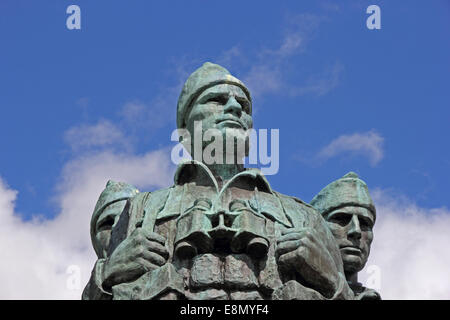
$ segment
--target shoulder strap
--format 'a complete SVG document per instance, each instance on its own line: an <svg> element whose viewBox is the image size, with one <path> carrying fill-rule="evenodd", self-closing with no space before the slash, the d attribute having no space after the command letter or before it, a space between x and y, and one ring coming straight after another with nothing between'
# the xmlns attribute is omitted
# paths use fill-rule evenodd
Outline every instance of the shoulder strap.
<svg viewBox="0 0 450 320"><path fill-rule="evenodd" d="M304 202L297 198L285 195L275 192L275 193L279 198L283 206L286 215L291 222L294 227L298 227L311 226L315 225L320 215L316 209Z"/></svg>
<svg viewBox="0 0 450 320"><path fill-rule="evenodd" d="M164 189L153 192L151 197L150 197L143 206L142 227L149 230L154 230L155 223L157 219L158 215L164 208L172 188L167 188L169 189Z"/></svg>
<svg viewBox="0 0 450 320"><path fill-rule="evenodd" d="M145 227L154 229L154 220L152 221L153 217L164 207L167 196L169 194L170 188L154 191L156 192L144 192L140 193L128 200L126 205L111 233L111 238L108 252L108 256L114 251L116 247L134 231L138 227L143 226L145 221Z"/></svg>

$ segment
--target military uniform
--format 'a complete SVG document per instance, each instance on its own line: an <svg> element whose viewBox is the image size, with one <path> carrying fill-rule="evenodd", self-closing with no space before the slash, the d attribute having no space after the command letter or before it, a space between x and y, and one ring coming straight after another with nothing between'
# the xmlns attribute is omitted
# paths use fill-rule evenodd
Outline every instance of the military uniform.
<svg viewBox="0 0 450 320"><path fill-rule="evenodd" d="M375 222L376 214L376 209L373 202L366 184L355 172L349 172L341 178L331 183L324 188L315 196L311 202L311 205L319 211L322 216L326 217L328 213L340 208L343 208L347 206L353 206L365 208L370 212ZM381 300L381 297L379 293L372 289L362 286L362 284L356 281L347 281L354 294L356 300ZM366 259L360 269L362 269L367 261ZM341 238L341 233L338 233L338 238ZM370 240L369 247L370 250L370 244L372 240Z"/></svg>
<svg viewBox="0 0 450 320"><path fill-rule="evenodd" d="M103 279L102 275L105 261L106 261L109 242L103 243L98 237L98 233L106 228L100 226L108 219L114 221L110 224L114 225L117 221L126 204L126 201L139 193L138 189L130 184L109 180L101 194L96 204L91 220L90 226L91 241L98 258L91 273L91 277L83 292L82 297L83 300L110 300L112 297L111 293L103 289L102 284Z"/></svg>
<svg viewBox="0 0 450 320"><path fill-rule="evenodd" d="M317 210L300 200L273 191L264 176L257 169L246 169L226 181L219 181L203 162L191 161L178 166L173 186L162 190L140 193L129 199L111 234L108 256L140 227L143 232L155 232L165 237L169 255L165 264L149 271L133 281L116 284L109 291L104 288L102 267L106 262L98 261L93 271L86 297L121 299L340 299L353 299L354 296L345 279L340 253L324 220ZM207 114L209 126L214 127L213 123L225 116L231 117L241 123L244 119L250 128L252 108L250 92L240 80L234 77L223 67L210 63L206 63L188 77L178 100L177 111L177 128L184 130L192 124L192 119L187 123L187 118L201 93L217 85L235 86L246 95L247 107L244 111L233 95L233 108L213 101ZM316 266L318 274L332 275L333 288L324 286L316 279L303 279L291 266L281 271L277 255L277 243L286 227L295 231L302 228L312 230L320 243L320 247L310 259L334 263L336 268L332 270L320 270L328 266ZM291 264L297 261L287 259Z"/></svg>
<svg viewBox="0 0 450 320"><path fill-rule="evenodd" d="M327 297L334 299L350 299L354 297L347 285L343 274L340 254L322 217L315 209L300 200L273 191L264 176L256 169L249 169L238 174L222 185L205 165L196 161L190 161L179 166L175 176L175 183L172 187L150 193L140 193L129 200L112 233L110 253L128 236L138 227L149 228L165 237L170 256L166 264L158 269L148 272L133 282L119 284L112 287L111 298L116 299L327 299L322 293L310 287L294 273L284 274L279 271L275 254L276 240L280 235L280 228L309 227L317 231L340 271L338 290ZM99 269L97 279L102 275Z"/></svg>
<svg viewBox="0 0 450 320"><path fill-rule="evenodd" d="M354 293L355 295L355 300L381 300L381 296L378 292L373 289L365 287L360 283L358 282L356 283L349 283L350 287Z"/></svg>

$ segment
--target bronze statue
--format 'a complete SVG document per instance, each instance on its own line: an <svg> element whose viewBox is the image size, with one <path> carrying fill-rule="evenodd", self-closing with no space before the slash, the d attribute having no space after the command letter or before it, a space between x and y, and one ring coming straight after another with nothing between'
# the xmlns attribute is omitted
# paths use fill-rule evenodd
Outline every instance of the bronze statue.
<svg viewBox="0 0 450 320"><path fill-rule="evenodd" d="M241 161L248 151L248 137L245 132L253 127L252 116L252 99L246 86L221 66L207 62L188 77L178 100L177 125L184 143L194 159L178 165L172 187L152 192L142 192L130 195L123 210L116 208L117 219L113 226L106 256L100 256L83 295L84 299L333 299L354 299L354 294L346 279L340 251L333 236L319 211L312 206L296 198L278 193L272 189L264 175L257 169L245 169ZM205 161L202 156L208 145L197 139L199 129L202 137L209 130L219 132L225 142L231 142L232 148L215 149L212 153L214 161ZM196 144L202 146L200 151L195 148ZM191 137L186 140L184 133Z"/></svg>
<svg viewBox="0 0 450 320"><path fill-rule="evenodd" d="M356 299L365 300L378 300L382 298L375 290L364 287L358 281L357 274L365 267L370 252L370 248L373 238L373 227L375 223L376 215L376 210L368 190L366 183L360 179L356 173L350 172L341 178L329 184L317 194L311 202L319 211L327 221L328 225L334 236L341 253L346 277L351 289L354 291Z"/></svg>

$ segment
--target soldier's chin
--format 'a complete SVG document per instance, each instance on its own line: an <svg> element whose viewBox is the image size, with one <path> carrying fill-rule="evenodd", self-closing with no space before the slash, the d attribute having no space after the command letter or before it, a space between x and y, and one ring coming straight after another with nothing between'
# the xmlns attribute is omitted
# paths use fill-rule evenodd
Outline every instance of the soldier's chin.
<svg viewBox="0 0 450 320"><path fill-rule="evenodd" d="M223 133L223 141L225 148L227 145L227 143L236 147L239 146L239 148L243 148L247 150L248 150L249 146L249 138L242 129L227 129L227 131Z"/></svg>
<svg viewBox="0 0 450 320"><path fill-rule="evenodd" d="M362 269L364 265L363 261L361 257L356 255L347 254L343 256L344 268L346 271L353 272L358 272Z"/></svg>
<svg viewBox="0 0 450 320"><path fill-rule="evenodd" d="M233 139L245 140L246 138L246 131L241 127L224 127L220 129L222 131L223 137L227 139L229 138Z"/></svg>

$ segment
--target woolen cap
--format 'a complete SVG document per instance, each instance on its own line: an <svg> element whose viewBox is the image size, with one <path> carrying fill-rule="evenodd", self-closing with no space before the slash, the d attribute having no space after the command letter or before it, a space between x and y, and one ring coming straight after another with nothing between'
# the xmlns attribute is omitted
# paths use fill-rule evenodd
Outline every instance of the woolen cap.
<svg viewBox="0 0 450 320"><path fill-rule="evenodd" d="M251 103L251 98L249 90L246 87L241 81L230 74L228 70L219 65L208 62L206 62L189 76L184 85L178 100L177 111L177 127L178 129L186 127L185 118L192 104L199 95L205 90L213 86L220 84L230 84L238 86L242 89Z"/></svg>
<svg viewBox="0 0 450 320"><path fill-rule="evenodd" d="M371 211L375 219L376 213L375 207L369 193L368 188L365 182L359 178L357 174L353 172L350 172L341 178L331 183L321 190L313 199L310 204L316 208L323 216L332 211L338 208L346 206L359 206L364 207Z"/></svg>

